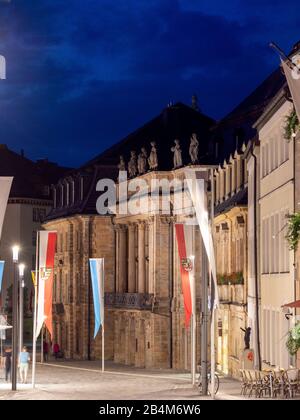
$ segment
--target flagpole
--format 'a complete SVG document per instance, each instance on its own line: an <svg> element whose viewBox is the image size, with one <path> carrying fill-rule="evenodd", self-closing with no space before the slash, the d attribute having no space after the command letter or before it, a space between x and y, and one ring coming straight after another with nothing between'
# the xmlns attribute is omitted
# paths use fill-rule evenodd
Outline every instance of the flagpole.
<svg viewBox="0 0 300 420"><path fill-rule="evenodd" d="M286 61L291 68L292 69L297 66L295 66L295 65L290 58L286 55L282 49L277 46L274 42L272 42L268 45L272 48Z"/></svg>
<svg viewBox="0 0 300 420"><path fill-rule="evenodd" d="M38 267L39 239L39 231L37 231L36 246L36 268L35 275L34 292L35 290L34 297L34 308L33 329L33 347L32 368L32 387L35 388L35 382L36 360L36 333L37 311L37 288L39 275L38 271Z"/></svg>
<svg viewBox="0 0 300 420"><path fill-rule="evenodd" d="M45 362L44 361L43 346L43 337L44 333L43 335L44 329L44 325L41 330L41 363Z"/></svg>
<svg viewBox="0 0 300 420"><path fill-rule="evenodd" d="M212 399L215 399L215 302L211 300L211 395ZM214 208L214 198L215 194L214 187L214 170L210 168L211 180L211 232L213 237ZM210 266L211 293L213 285L212 271ZM213 294L216 295L217 291ZM212 292L210 296L212 297Z"/></svg>
<svg viewBox="0 0 300 420"><path fill-rule="evenodd" d="M195 226L193 226L192 232L193 236L192 241L193 239L192 246L193 251L192 262L192 271L193 275L192 280L192 300L193 298L192 306L193 310L192 313L191 334L192 340L191 338L192 355L191 353L192 361L191 359L192 373L192 385L194 386L196 382L196 298L195 275Z"/></svg>
<svg viewBox="0 0 300 420"><path fill-rule="evenodd" d="M104 267L105 261L103 258L102 271L102 298L103 312L102 331L102 374L104 371L105 367L104 362L105 364L104 358L105 354L104 337L104 321L105 317L104 315L105 311L104 300L104 287L105 281L104 283L105 273L105 269Z"/></svg>

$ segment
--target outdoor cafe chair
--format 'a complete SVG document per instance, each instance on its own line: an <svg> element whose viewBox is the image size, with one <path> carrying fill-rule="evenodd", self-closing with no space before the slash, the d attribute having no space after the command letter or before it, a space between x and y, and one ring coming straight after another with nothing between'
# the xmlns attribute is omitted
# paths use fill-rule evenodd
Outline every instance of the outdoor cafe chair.
<svg viewBox="0 0 300 420"><path fill-rule="evenodd" d="M287 399L288 397L293 398L295 394L299 391L299 369L289 369L284 372L283 373L283 380L284 384L283 387L284 391L284 395Z"/></svg>

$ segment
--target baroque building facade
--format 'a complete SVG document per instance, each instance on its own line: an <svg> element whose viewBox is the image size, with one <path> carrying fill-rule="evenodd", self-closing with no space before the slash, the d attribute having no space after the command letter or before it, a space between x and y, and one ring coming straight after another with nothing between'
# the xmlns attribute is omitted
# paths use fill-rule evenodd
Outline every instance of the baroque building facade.
<svg viewBox="0 0 300 420"><path fill-rule="evenodd" d="M199 167L209 169L212 161L207 141L200 140L208 137L208 130L213 121L194 110L182 105L176 105L168 108L155 120L150 122L139 131L125 139L118 151L112 150L113 163L107 153L91 162L79 171L69 174L56 185L54 191L54 207L43 227L48 230L56 230L58 239L54 273L54 336L52 341L58 343L67 358L84 359L101 358L101 335L91 338L94 325L93 305L88 264L89 258L105 258L105 359L138 367L190 369L191 359L191 330L185 326L183 298L181 290L180 264L175 235L175 223L183 221L182 210L175 214L176 191L173 186L168 197L164 197L164 181L184 180L184 166L172 169L172 147L176 138L181 139L183 165L189 162L185 154L189 147L191 137L194 132L199 140ZM159 182L155 193L158 199L158 211L153 212L150 208L136 215L130 212L102 215L96 212L97 199L100 195L96 190L98 180L106 178L117 179L118 153L130 157L131 171L135 171L134 162L133 146L150 150L143 141L155 132L156 140L158 168L133 177L135 182L144 181L144 187ZM199 229L194 226L195 275L197 279L197 331L200 330L201 265L202 245ZM200 334L196 342L197 351L196 362L200 364ZM170 212L161 212L165 198L170 205ZM144 193L140 206L149 199L149 192ZM128 205L132 198L132 192L128 191ZM122 205L121 198L117 196L117 206ZM169 160L165 153L160 152L164 147L168 152ZM123 186L119 181L118 188Z"/></svg>

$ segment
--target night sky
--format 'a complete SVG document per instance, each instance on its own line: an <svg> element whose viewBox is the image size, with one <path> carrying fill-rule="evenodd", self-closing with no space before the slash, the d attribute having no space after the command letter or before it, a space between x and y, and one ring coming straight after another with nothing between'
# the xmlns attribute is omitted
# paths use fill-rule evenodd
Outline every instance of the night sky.
<svg viewBox="0 0 300 420"><path fill-rule="evenodd" d="M270 41L276 41L287 53L300 38L300 0L106 0L0 0L0 54L5 56L7 61L7 80L0 80L0 143L5 143L15 151L25 150L25 155L33 159L46 157L61 164L75 166L82 164L156 115L171 101L190 104L192 94L196 93L203 112L217 119L225 115L259 84L279 63L278 56L267 46Z"/></svg>

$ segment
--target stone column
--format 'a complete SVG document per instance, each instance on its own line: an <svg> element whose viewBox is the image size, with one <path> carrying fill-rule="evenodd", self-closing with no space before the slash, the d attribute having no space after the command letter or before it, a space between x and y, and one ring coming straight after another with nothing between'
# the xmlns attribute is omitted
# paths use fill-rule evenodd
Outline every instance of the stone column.
<svg viewBox="0 0 300 420"><path fill-rule="evenodd" d="M127 269L126 251L127 247L126 240L126 227L122 225L120 225L117 231L118 238L117 243L117 253L118 257L117 261L118 267L118 271L117 269L118 275L117 292L122 293L126 292Z"/></svg>
<svg viewBox="0 0 300 420"><path fill-rule="evenodd" d="M135 225L133 224L129 224L128 227L128 292L131 293L135 293L136 291L136 281L135 274L136 276L135 263Z"/></svg>
<svg viewBox="0 0 300 420"><path fill-rule="evenodd" d="M138 293L145 293L145 225L142 221L138 226Z"/></svg>

